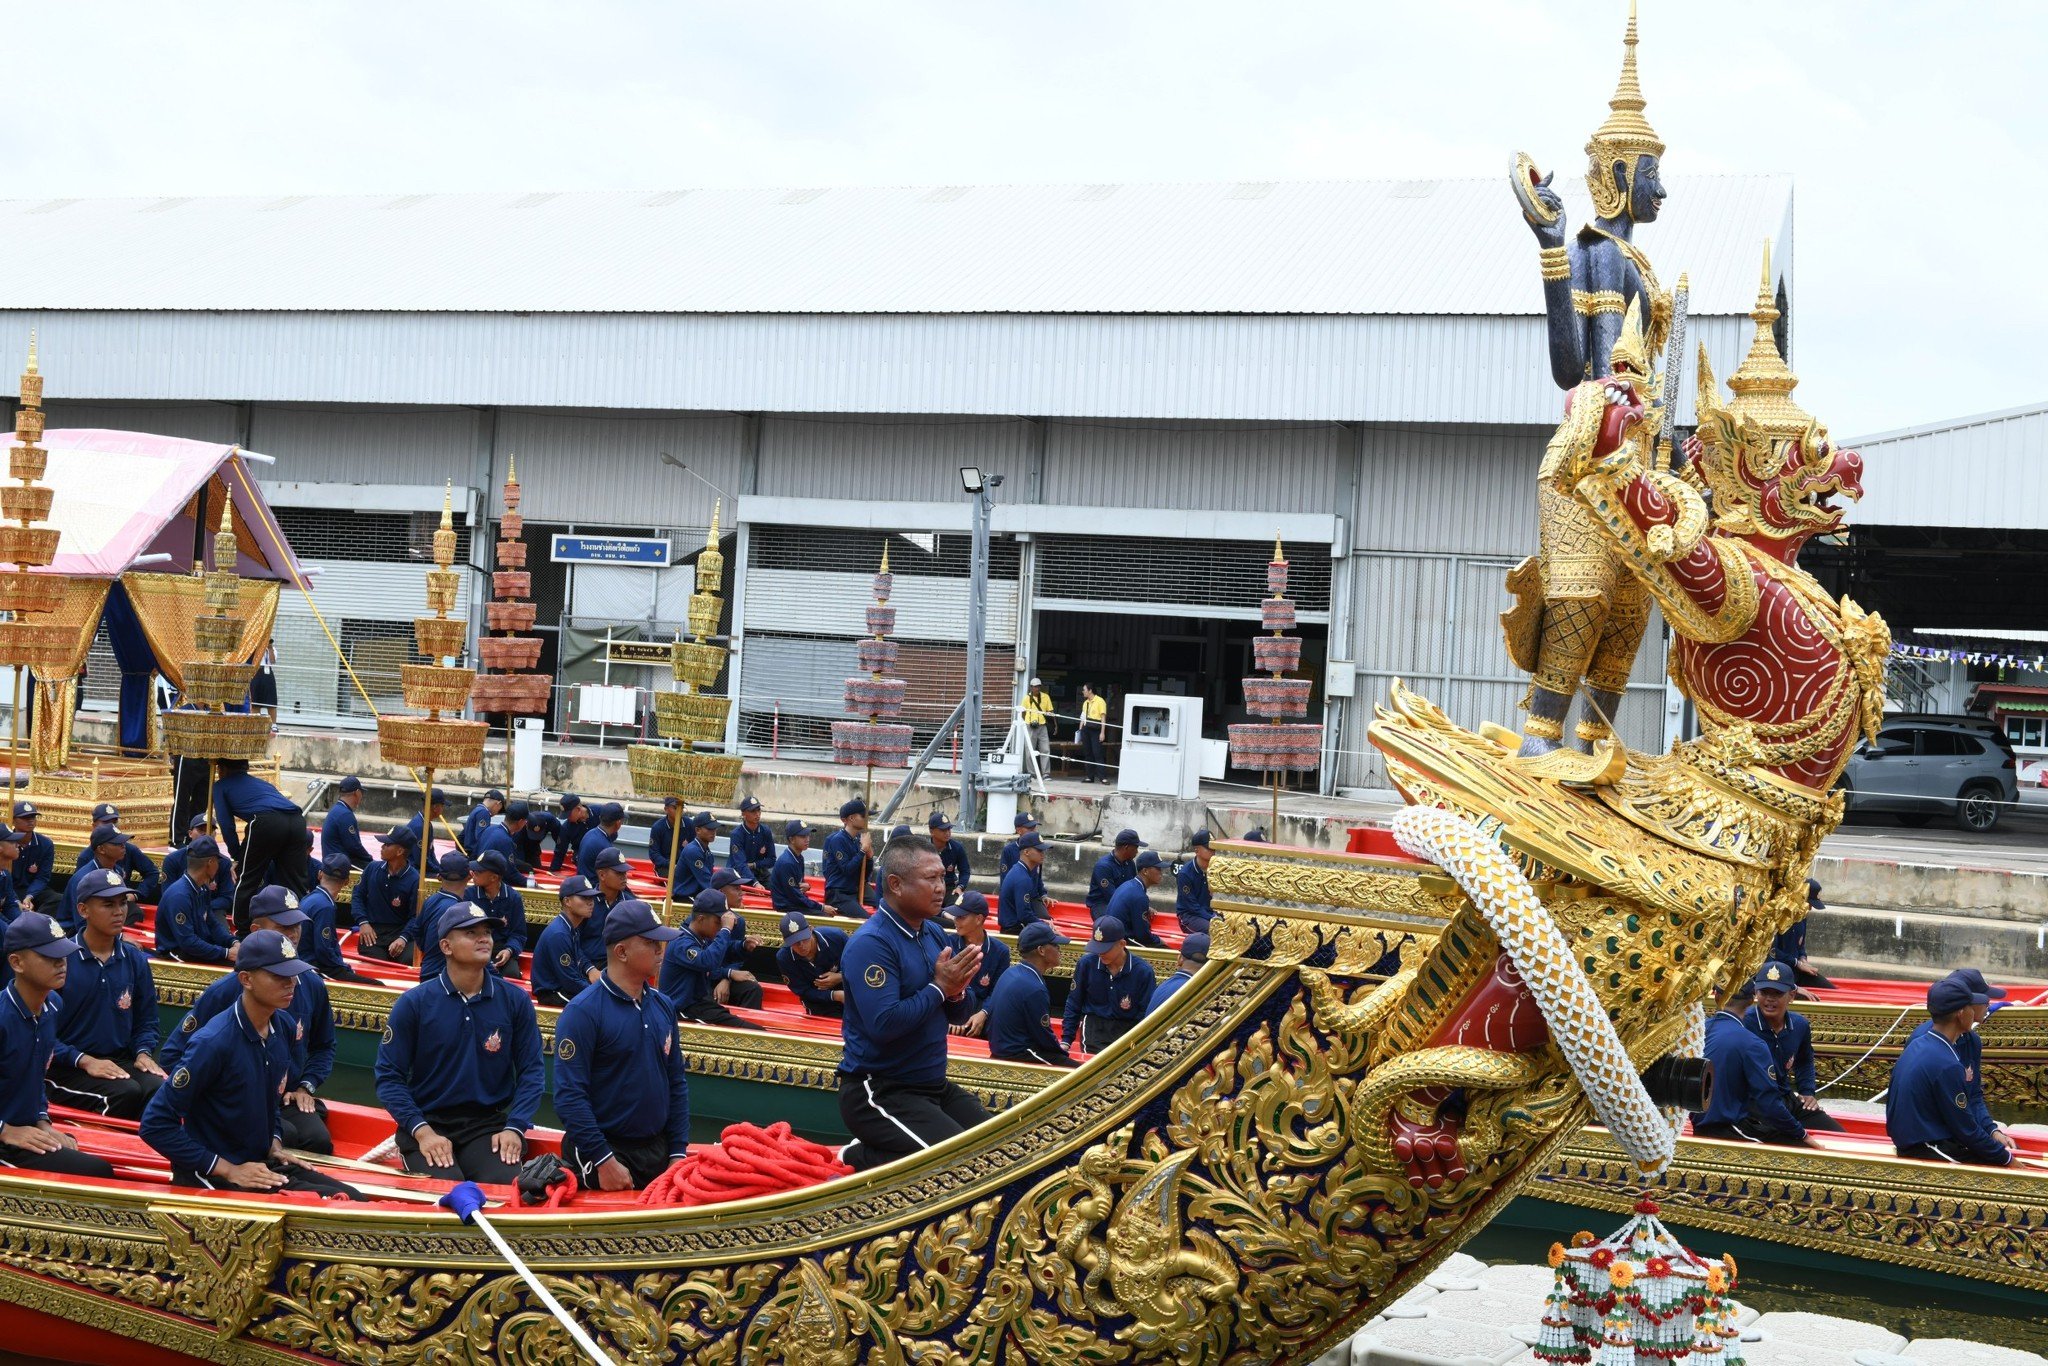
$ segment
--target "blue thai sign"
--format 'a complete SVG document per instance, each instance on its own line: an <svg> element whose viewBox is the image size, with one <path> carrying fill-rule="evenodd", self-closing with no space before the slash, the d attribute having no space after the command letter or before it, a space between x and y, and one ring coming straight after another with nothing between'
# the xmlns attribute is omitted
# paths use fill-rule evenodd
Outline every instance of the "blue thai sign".
<svg viewBox="0 0 2048 1366"><path fill-rule="evenodd" d="M551 538L551 560L556 563L589 563L627 565L655 568L667 567L671 562L671 546L667 538L610 537L563 534L553 534Z"/></svg>

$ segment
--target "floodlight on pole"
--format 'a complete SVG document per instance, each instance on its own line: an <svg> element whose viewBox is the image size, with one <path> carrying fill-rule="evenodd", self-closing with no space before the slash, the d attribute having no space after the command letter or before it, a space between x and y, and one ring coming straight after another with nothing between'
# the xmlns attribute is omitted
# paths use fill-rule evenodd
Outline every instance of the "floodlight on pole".
<svg viewBox="0 0 2048 1366"><path fill-rule="evenodd" d="M959 467L959 473L964 491L970 495L979 494L984 490L984 478L980 469L975 467Z"/></svg>

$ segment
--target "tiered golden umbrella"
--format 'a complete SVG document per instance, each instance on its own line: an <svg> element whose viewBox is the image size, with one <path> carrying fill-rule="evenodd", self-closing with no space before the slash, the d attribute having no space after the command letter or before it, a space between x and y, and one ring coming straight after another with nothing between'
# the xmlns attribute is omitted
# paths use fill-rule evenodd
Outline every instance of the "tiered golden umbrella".
<svg viewBox="0 0 2048 1366"><path fill-rule="evenodd" d="M908 682L891 675L897 666L900 647L892 638L898 610L888 605L894 585L885 542L881 565L872 582L875 602L865 610L869 637L858 643L858 661L867 676L846 678L844 690L845 707L853 719L832 724L834 762L866 766L866 799L871 800L873 767L902 767L907 763L912 740L912 727L894 720L902 713Z"/></svg>
<svg viewBox="0 0 2048 1366"><path fill-rule="evenodd" d="M533 671L539 660L543 642L529 633L536 617L536 607L530 599L531 577L526 568L527 547L521 538L523 519L518 510L522 496L513 460L502 490L503 504L492 584L492 597L486 608L486 626L497 634L478 637L478 657L483 671L477 676L469 699L477 714L545 715L549 708L552 680L548 675ZM506 755L508 788L512 761L510 722L508 718Z"/></svg>
<svg viewBox="0 0 2048 1366"><path fill-rule="evenodd" d="M378 717L379 752L384 760L423 771L422 813L431 812L431 794L436 771L479 766L489 724L442 713L460 713L475 683L475 670L444 662L462 655L466 624L449 616L459 592L460 574L453 568L456 536L452 523L452 494L444 493L444 510L433 540L434 567L426 571L426 599L433 616L414 618L417 650L429 662L404 664L401 669L401 688L406 706L428 713L424 717L386 713ZM432 828L423 820L420 887L422 902L431 866Z"/></svg>
<svg viewBox="0 0 2048 1366"><path fill-rule="evenodd" d="M64 586L61 578L32 571L54 563L60 532L35 524L48 519L55 491L39 484L46 471L48 454L40 444L45 425L41 407L43 379L38 370L35 335L31 333L26 369L21 376L15 426L17 443L9 449L9 474L18 484L0 487L0 514L9 524L0 524L0 561L12 566L0 572L0 606L9 616L0 626L0 664L16 670L8 771L8 804L11 811L16 788L24 673L35 666L62 667L69 660L75 633L66 627L39 620L58 609Z"/></svg>
<svg viewBox="0 0 2048 1366"><path fill-rule="evenodd" d="M169 753L209 761L207 811L212 807L212 786L220 760L254 760L268 751L272 723L270 716L249 706L238 712L228 709L245 703L260 662L235 662L242 650L248 621L238 613L243 582L236 572L238 549L232 522L232 498L224 500L219 527L213 539L213 568L204 574L205 609L194 617L194 642L204 657L184 660L180 707L162 713L164 739Z"/></svg>
<svg viewBox="0 0 2048 1366"><path fill-rule="evenodd" d="M1276 537L1273 559L1266 568L1270 596L1262 601L1262 624L1271 634L1253 637L1254 666L1268 675L1242 679L1248 712L1264 721L1229 725L1228 734L1231 762L1238 767L1272 774L1272 823L1268 837L1277 839L1279 793L1282 773L1312 771L1320 762L1323 726L1300 721L1306 715L1313 685L1309 679L1286 677L1300 668L1301 639L1290 633L1296 625L1295 603L1285 595L1289 568L1280 540Z"/></svg>
<svg viewBox="0 0 2048 1366"><path fill-rule="evenodd" d="M706 693L725 667L730 649L718 634L724 607L721 589L726 561L717 544L722 500L715 508L705 547L696 560L696 589L689 601L689 641L679 637L671 646L671 667L678 689L654 694L656 731L675 745L633 745L628 748L629 769L636 793L644 797L675 798L685 805L730 805L741 775L742 761L738 755L704 753L695 747L702 743L723 743L732 698ZM672 823L670 865L673 870L685 821L680 811ZM673 911L672 877L663 902L665 920Z"/></svg>

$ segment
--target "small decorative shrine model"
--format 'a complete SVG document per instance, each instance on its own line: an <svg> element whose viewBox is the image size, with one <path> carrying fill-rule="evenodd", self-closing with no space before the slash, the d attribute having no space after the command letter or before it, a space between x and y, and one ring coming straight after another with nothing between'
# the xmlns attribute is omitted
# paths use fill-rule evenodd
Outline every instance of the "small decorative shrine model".
<svg viewBox="0 0 2048 1366"><path fill-rule="evenodd" d="M212 810L211 786L221 760L255 760L267 754L272 726L269 714L244 705L260 663L243 661L248 620L240 614L242 582L236 571L238 553L230 499L224 500L219 527L213 539L212 568L204 573L204 608L193 618L194 642L200 656L182 662L181 705L162 714L163 737L169 753L209 761L207 811Z"/></svg>
<svg viewBox="0 0 2048 1366"><path fill-rule="evenodd" d="M1737 1274L1732 1256L1710 1263L1682 1246L1661 1223L1654 1201L1643 1200L1629 1222L1605 1240L1581 1231L1569 1249L1554 1243L1548 1258L1557 1275L1546 1301L1534 1354L1539 1361L1574 1366L1741 1366L1743 1359L1734 1292Z"/></svg>
<svg viewBox="0 0 2048 1366"><path fill-rule="evenodd" d="M1263 720L1229 725L1228 736L1231 763L1237 767L1272 774L1273 808L1269 834L1277 838L1279 792L1282 773L1313 771L1320 762L1323 726L1305 722L1312 689L1311 680L1286 676L1300 668L1302 645L1299 636L1291 634L1297 623L1295 604L1286 594L1289 566L1280 540L1276 537L1273 560L1266 566L1270 596L1262 601L1262 625L1270 634L1253 637L1253 665L1268 676L1242 679L1247 711Z"/></svg>
<svg viewBox="0 0 2048 1366"><path fill-rule="evenodd" d="M470 695L472 709L479 714L496 713L512 716L545 715L549 707L552 679L536 670L543 642L531 633L537 610L531 599L531 575L526 569L527 548L522 539L523 519L518 510L522 496L513 461L502 489L503 509L499 523L500 538L495 547L495 569L491 577L491 600L486 606L486 627L496 634L480 636L477 645L480 670ZM507 761L509 774L510 750L508 742Z"/></svg>

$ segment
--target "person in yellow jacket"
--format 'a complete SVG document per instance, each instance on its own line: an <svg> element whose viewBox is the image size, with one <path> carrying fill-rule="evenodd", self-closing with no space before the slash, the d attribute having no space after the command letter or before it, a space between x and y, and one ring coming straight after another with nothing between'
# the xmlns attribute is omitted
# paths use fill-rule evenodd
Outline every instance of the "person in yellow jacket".
<svg viewBox="0 0 2048 1366"><path fill-rule="evenodd" d="M1037 755L1041 765L1049 768L1051 758L1049 724L1054 708L1054 701L1045 690L1041 678L1033 677L1020 705L1020 715L1027 732L1030 744Z"/></svg>
<svg viewBox="0 0 2048 1366"><path fill-rule="evenodd" d="M1083 778L1085 782L1109 781L1104 747L1106 736L1108 709L1106 699L1096 693L1090 684L1082 684L1081 689L1082 703L1078 737L1083 747L1086 772Z"/></svg>

